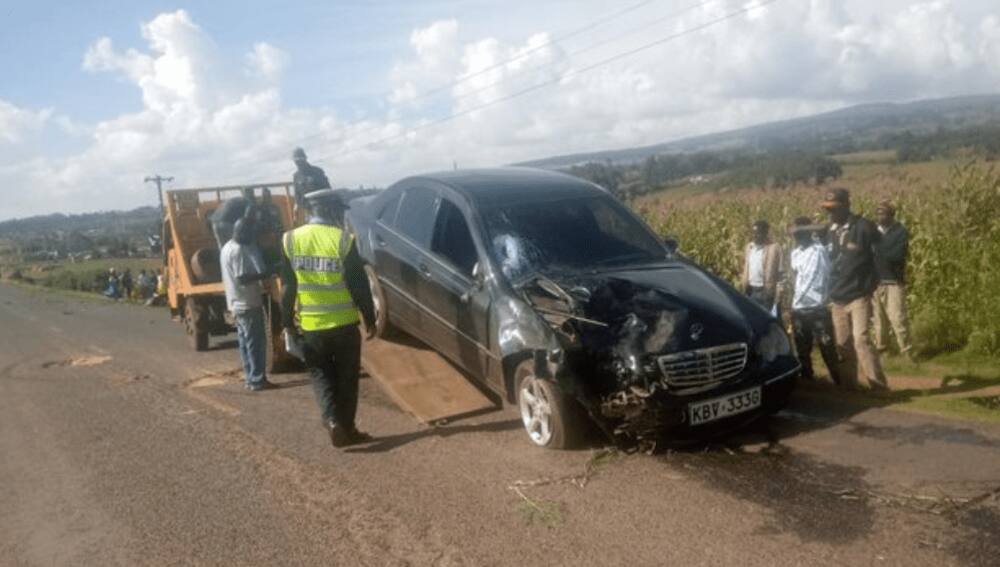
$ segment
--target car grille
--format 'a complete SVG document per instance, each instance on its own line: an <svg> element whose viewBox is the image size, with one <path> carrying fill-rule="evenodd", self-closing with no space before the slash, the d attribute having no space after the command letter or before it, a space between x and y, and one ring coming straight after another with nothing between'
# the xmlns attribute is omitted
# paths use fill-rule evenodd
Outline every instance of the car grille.
<svg viewBox="0 0 1000 567"><path fill-rule="evenodd" d="M746 343L734 343L730 344L670 354L658 357L657 361L663 376L663 380L669 387L677 389L702 388L711 386L733 378L743 371L747 362L748 348Z"/></svg>

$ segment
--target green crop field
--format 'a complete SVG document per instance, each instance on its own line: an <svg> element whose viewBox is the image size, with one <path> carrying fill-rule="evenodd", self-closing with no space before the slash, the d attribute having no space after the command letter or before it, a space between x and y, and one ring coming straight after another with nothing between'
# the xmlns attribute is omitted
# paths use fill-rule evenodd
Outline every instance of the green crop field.
<svg viewBox="0 0 1000 567"><path fill-rule="evenodd" d="M1000 357L1000 236L1000 173L990 163L943 160L916 164L856 163L845 165L843 177L832 184L850 188L855 210L871 218L877 201L890 198L899 207L898 218L911 233L908 297L917 348L927 355L964 350L973 354ZM806 185L785 189L731 188L725 191L666 190L637 199L632 206L662 234L679 238L681 252L723 277L734 282L739 270L741 252L754 219L768 219L775 237L788 244L786 230L795 216L823 219L818 204L826 188Z"/></svg>

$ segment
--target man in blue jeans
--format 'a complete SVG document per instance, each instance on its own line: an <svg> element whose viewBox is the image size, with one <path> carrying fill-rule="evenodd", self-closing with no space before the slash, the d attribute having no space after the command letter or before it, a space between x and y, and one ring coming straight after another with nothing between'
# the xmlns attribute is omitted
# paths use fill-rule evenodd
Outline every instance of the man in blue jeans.
<svg viewBox="0 0 1000 567"><path fill-rule="evenodd" d="M255 241L255 232L251 218L246 217L236 221L233 228L233 236L223 247L219 257L228 308L236 320L239 349L245 376L245 387L252 391L259 391L276 387L265 376L267 339L263 306L263 288L261 282L273 275L274 271L265 264Z"/></svg>

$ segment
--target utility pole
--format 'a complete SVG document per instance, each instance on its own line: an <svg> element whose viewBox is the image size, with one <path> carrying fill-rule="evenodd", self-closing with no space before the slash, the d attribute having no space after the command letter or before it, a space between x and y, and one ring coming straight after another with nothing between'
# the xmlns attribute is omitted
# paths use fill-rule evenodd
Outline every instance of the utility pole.
<svg viewBox="0 0 1000 567"><path fill-rule="evenodd" d="M145 178L145 182L155 182L157 187L157 192L159 199L160 217L162 220L164 213L163 197L162 188L162 182L172 182L174 177L164 177L158 174L154 176L148 176Z"/></svg>

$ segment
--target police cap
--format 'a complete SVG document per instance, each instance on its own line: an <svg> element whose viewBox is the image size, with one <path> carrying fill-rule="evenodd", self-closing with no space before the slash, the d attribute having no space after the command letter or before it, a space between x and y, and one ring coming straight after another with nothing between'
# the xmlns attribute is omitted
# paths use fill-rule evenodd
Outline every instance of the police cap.
<svg viewBox="0 0 1000 567"><path fill-rule="evenodd" d="M304 194L304 198L310 207L323 204L338 207L345 209L349 208L346 190L340 189L321 189Z"/></svg>

